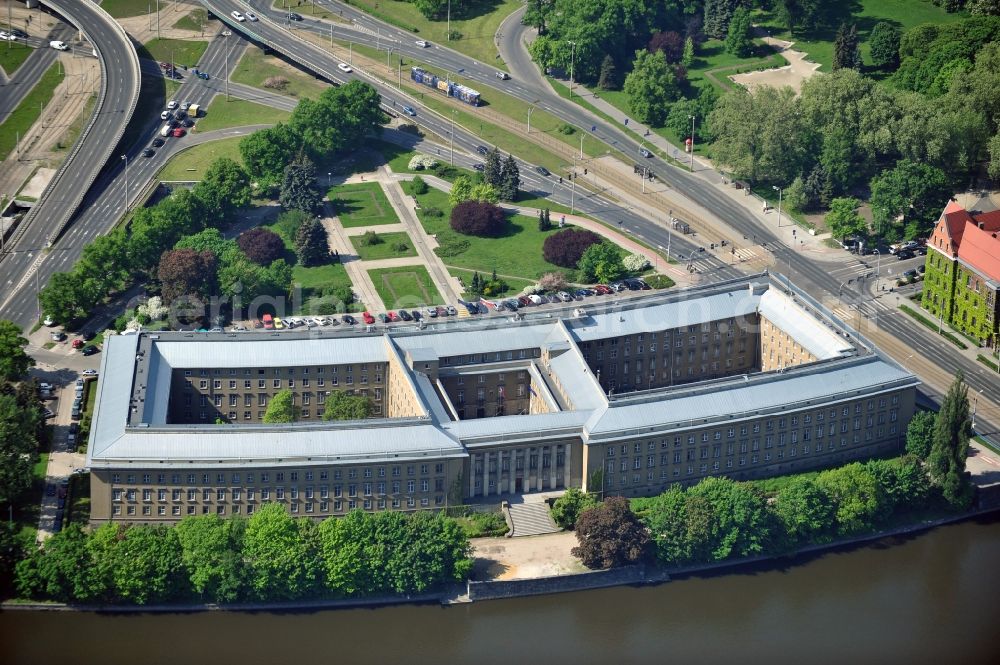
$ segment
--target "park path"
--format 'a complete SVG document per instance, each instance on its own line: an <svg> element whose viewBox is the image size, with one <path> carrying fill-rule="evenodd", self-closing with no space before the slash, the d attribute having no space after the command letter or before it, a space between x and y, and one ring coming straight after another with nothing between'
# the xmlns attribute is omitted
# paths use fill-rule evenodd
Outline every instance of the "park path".
<svg viewBox="0 0 1000 665"><path fill-rule="evenodd" d="M333 208L331 202L324 202L324 215L321 222L327 233L329 251L339 253L340 261L344 266L355 292L364 305L367 311L374 313L385 311L385 306L366 270L363 261L356 255L343 226L333 212Z"/></svg>

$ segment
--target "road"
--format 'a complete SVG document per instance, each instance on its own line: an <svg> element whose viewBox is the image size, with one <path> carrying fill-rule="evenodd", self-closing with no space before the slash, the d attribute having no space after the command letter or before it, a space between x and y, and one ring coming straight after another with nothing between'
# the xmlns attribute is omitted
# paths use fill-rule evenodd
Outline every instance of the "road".
<svg viewBox="0 0 1000 665"><path fill-rule="evenodd" d="M95 3L72 0L46 0L47 5L88 36L102 63L102 83L91 124L85 129L36 205L23 218L9 238L0 262L0 313L27 328L37 317L36 300L37 286L44 283L53 271L52 265L66 255L66 244L58 237L82 202L86 193L97 178L122 135L134 109L139 90L138 59L134 48L119 25Z"/></svg>
<svg viewBox="0 0 1000 665"><path fill-rule="evenodd" d="M39 245L31 246L23 243L0 264L0 276L3 280L2 316L27 329L39 318L37 292L54 272L66 272L70 270L87 244L96 237L105 233L115 225L124 211L126 183L128 188L128 198L130 207L173 154L193 142L190 137L166 139L166 145L151 158L141 157L141 153L157 135L162 123L158 114L146 119L142 141L122 151L100 174L81 204L80 210L72 224L50 251L39 254ZM225 91L227 47L233 50L228 58L230 69L236 65L237 55L245 44L242 39L233 34L228 43L225 37L215 37L197 66L211 75L208 82L182 71L183 79L177 93L179 100L206 105L216 95ZM36 269L19 286L11 281L9 264L22 265L35 265ZM239 136L241 131L228 130Z"/></svg>
<svg viewBox="0 0 1000 665"><path fill-rule="evenodd" d="M44 39L29 38L16 40L14 48L33 47L33 51L16 71L0 87L0 123L4 122L9 114L15 109L56 59L59 52L48 47L48 42L52 40L69 41L76 32L64 23L58 22ZM0 42L0 49L12 48L9 43Z"/></svg>

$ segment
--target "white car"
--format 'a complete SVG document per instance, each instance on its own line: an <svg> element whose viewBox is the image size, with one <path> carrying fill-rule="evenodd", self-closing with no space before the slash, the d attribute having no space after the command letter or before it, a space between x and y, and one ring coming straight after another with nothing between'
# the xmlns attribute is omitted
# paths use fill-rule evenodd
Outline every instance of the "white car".
<svg viewBox="0 0 1000 665"><path fill-rule="evenodd" d="M87 369L80 372L84 376L97 376L99 372L95 369Z"/></svg>
<svg viewBox="0 0 1000 665"><path fill-rule="evenodd" d="M175 100L170 100L167 105L167 109L172 110L177 108L179 103Z"/></svg>
<svg viewBox="0 0 1000 665"><path fill-rule="evenodd" d="M54 49L62 51L66 51L70 48L66 43L62 41L55 40L49 42L49 46Z"/></svg>
<svg viewBox="0 0 1000 665"><path fill-rule="evenodd" d="M55 323L53 319L50 315L46 315L46 316L43 321L43 325L50 327L54 325Z"/></svg>
<svg viewBox="0 0 1000 665"><path fill-rule="evenodd" d="M541 304L543 301L541 297L536 294L532 294L527 296L530 301L534 304Z"/></svg>
<svg viewBox="0 0 1000 665"><path fill-rule="evenodd" d="M161 120L167 120L171 118L172 118L173 114L168 110L164 110L166 111L161 112L160 116Z"/></svg>
<svg viewBox="0 0 1000 665"><path fill-rule="evenodd" d="M338 63L338 68L342 71L347 73L352 72L352 70L351 66L345 63Z"/></svg>
<svg viewBox="0 0 1000 665"><path fill-rule="evenodd" d="M254 13L250 12L246 12L245 16L248 21L253 22L257 22L258 18Z"/></svg>
<svg viewBox="0 0 1000 665"><path fill-rule="evenodd" d="M425 40L416 40L415 44L420 47L425 48L430 46L429 42Z"/></svg>
<svg viewBox="0 0 1000 665"><path fill-rule="evenodd" d="M246 20L243 14L242 14L238 11L232 11L231 14L232 18L239 22L243 22Z"/></svg>

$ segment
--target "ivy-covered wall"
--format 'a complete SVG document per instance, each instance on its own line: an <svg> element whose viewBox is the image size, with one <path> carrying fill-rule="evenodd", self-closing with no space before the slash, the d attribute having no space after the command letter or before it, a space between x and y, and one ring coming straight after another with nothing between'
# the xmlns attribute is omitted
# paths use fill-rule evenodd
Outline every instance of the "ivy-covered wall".
<svg viewBox="0 0 1000 665"><path fill-rule="evenodd" d="M985 343L991 342L996 335L1000 318L998 307L1000 301L995 290L991 291L981 276L952 259L932 250L927 255L922 302L923 307L935 316L942 316L952 326Z"/></svg>

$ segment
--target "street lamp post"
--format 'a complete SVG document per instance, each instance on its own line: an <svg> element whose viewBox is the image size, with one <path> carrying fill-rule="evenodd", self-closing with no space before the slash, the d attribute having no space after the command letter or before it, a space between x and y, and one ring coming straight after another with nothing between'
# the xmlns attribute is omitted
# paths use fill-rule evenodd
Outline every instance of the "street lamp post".
<svg viewBox="0 0 1000 665"><path fill-rule="evenodd" d="M530 125L531 115L535 108L534 104L540 100L536 100L530 104L528 108L527 121L527 135L531 136L530 135Z"/></svg>
<svg viewBox="0 0 1000 665"><path fill-rule="evenodd" d="M40 297L38 277L38 270L36 265L34 272L35 282L36 304L36 319L41 319L40 312ZM27 256L30 263L33 259L33 252L28 251Z"/></svg>
<svg viewBox="0 0 1000 665"><path fill-rule="evenodd" d="M975 393L974 398L974 405L971 422L971 426L973 433L975 433L976 423L976 416L978 404L978 398L982 393L984 389L981 389Z"/></svg>
<svg viewBox="0 0 1000 665"><path fill-rule="evenodd" d="M451 119L450 144L450 163L453 167L454 163L454 148L455 116L457 113L457 111L453 109Z"/></svg>
<svg viewBox="0 0 1000 665"><path fill-rule="evenodd" d="M450 41L451 39L450 18L451 4L451 0L448 0L447 15L447 40Z"/></svg>
<svg viewBox="0 0 1000 665"><path fill-rule="evenodd" d="M230 76L229 63L229 57L231 45L229 43L229 38L232 33L227 30L222 33L226 40L225 49L226 58L225 67L226 100L230 102L229 80Z"/></svg>
<svg viewBox="0 0 1000 665"><path fill-rule="evenodd" d="M689 117L692 125L690 141L690 169L692 173L694 170L695 134L695 123L696 115L690 115Z"/></svg>
<svg viewBox="0 0 1000 665"><path fill-rule="evenodd" d="M778 226L780 229L781 221L781 209L782 189L775 185L772 185L772 188L777 191L778 191L779 195L778 210Z"/></svg>
<svg viewBox="0 0 1000 665"><path fill-rule="evenodd" d="M127 174L128 162L126 154L122 154L121 157L125 164L124 171L124 214L127 214L129 208L128 191L128 179Z"/></svg>
<svg viewBox="0 0 1000 665"><path fill-rule="evenodd" d="M880 277L880 262L881 254L879 249L875 248L872 252L876 254L876 282L875 289L876 295L878 292L879 283Z"/></svg>

